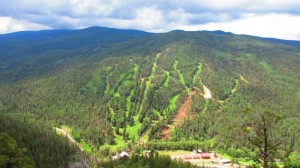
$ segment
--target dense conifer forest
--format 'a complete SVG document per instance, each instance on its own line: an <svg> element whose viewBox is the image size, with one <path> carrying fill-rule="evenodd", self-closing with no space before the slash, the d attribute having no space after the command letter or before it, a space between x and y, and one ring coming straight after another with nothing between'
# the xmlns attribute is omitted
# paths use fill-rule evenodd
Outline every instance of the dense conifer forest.
<svg viewBox="0 0 300 168"><path fill-rule="evenodd" d="M239 35L210 32L191 32L177 31L155 34L132 30L120 30L94 27L82 30L69 30L13 33L15 34L0 35L0 84L0 132L5 132L15 140L18 146L26 148L25 154L31 164L37 167L66 167L69 163L78 161L80 153L76 146L68 142L67 138L57 134L52 127L67 128L74 139L83 146L86 153L107 162L110 156L127 149L136 150L140 144L152 149L180 149L191 150L198 148L208 151L217 149L237 158L244 157L258 160L259 148L251 141L255 136L256 122L262 122L260 115L267 113L279 119L269 124L268 135L269 144L278 144L273 158L285 160L291 156L299 156L300 148L300 89L300 49L296 45L274 40ZM137 156L131 160L139 160L144 163L144 159ZM122 165L122 160L111 164ZM161 158L169 163L170 158ZM210 97L205 96L209 90Z"/></svg>

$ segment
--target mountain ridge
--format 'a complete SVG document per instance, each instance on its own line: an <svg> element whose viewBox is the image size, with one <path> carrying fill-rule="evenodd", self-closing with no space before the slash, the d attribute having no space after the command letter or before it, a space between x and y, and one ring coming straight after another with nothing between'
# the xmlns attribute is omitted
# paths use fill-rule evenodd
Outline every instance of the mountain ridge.
<svg viewBox="0 0 300 168"><path fill-rule="evenodd" d="M10 38L14 37L23 38L25 38L21 36L26 36L26 38L31 37L26 35L36 36L45 34L46 32L46 36L53 35L57 35L54 33L61 34L59 33L65 34L66 32L95 31L103 31L112 32L125 33L126 35L126 32L130 34L130 31L133 35L135 32L137 36L141 35L152 34L159 34L173 32L198 32L196 31L187 31L179 29L168 31L170 32L166 32L156 33L148 32L136 29L126 29L112 28L97 26L86 27L88 28L78 29L50 29L46 30L28 31L23 31L8 33L0 34L0 40L4 38ZM299 46L300 41L298 40L292 40L282 39L271 37L262 37L251 35L243 34L239 34L239 35L257 38L258 39L262 39L267 41L271 41L277 43L285 44L288 45ZM213 34L226 35L238 35L231 32L227 32L222 30L199 30L199 32L204 32ZM297 43L298 44L293 44L293 43ZM8 39L3 39L6 40Z"/></svg>

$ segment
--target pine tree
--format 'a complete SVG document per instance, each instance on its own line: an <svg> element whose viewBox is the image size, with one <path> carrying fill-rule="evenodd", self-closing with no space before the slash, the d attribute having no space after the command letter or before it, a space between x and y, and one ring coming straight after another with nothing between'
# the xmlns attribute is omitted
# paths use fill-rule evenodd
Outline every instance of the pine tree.
<svg viewBox="0 0 300 168"><path fill-rule="evenodd" d="M252 122L248 122L246 128L245 126L245 130L247 137L247 138L251 144L258 148L259 152L258 151L258 156L261 160L262 164L264 168L268 168L270 165L270 163L274 162L274 158L275 154L278 149L279 145L281 144L279 140L274 138L272 135L272 131L273 131L275 125L279 122L280 118L279 116L274 113L268 112L261 112L263 113L259 113L256 119L251 121Z"/></svg>
<svg viewBox="0 0 300 168"><path fill-rule="evenodd" d="M25 154L27 150L26 148L19 148L17 144L15 139L14 139L6 133L1 133L0 136L0 167L8 168L13 167L25 167L27 168L34 167L34 162L27 156Z"/></svg>

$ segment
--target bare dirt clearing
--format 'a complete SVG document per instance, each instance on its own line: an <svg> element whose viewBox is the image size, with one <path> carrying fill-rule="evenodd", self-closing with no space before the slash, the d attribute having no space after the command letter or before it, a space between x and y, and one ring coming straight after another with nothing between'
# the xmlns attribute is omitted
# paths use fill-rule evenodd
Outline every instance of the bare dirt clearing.
<svg viewBox="0 0 300 168"><path fill-rule="evenodd" d="M173 119L172 121L173 123L174 124L170 125L163 130L162 135L161 135L163 139L169 138L170 136L170 132L171 128L170 127L181 125L185 118L189 117L187 113L189 109L191 101L192 101L192 96L196 95L197 93L198 92L194 90L190 92L186 98L184 103L181 106L176 115Z"/></svg>
<svg viewBox="0 0 300 168"><path fill-rule="evenodd" d="M178 112L175 117L174 117L172 121L173 121L173 123L175 126L181 124L181 122L185 119L183 118L188 117L187 112L190 106L190 104L192 100L192 96L197 94L197 92L195 91L191 91L188 96L187 96L185 101L181 106Z"/></svg>
<svg viewBox="0 0 300 168"><path fill-rule="evenodd" d="M212 97L210 90L204 85L203 84L203 89L204 93L203 97L206 99L211 99Z"/></svg>

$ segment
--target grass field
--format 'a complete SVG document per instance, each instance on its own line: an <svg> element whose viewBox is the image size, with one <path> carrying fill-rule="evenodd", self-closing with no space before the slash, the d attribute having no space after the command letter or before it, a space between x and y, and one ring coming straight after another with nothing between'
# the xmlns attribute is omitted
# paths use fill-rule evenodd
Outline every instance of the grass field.
<svg viewBox="0 0 300 168"><path fill-rule="evenodd" d="M178 100L179 96L179 94L171 98L169 105L169 107L168 108L172 111L175 109L177 100Z"/></svg>
<svg viewBox="0 0 300 168"><path fill-rule="evenodd" d="M194 77L193 75L192 84L193 86L196 82L198 76L199 77L200 74L202 70L202 63L199 63L199 64L196 71Z"/></svg>
<svg viewBox="0 0 300 168"><path fill-rule="evenodd" d="M82 139L81 139L79 144L80 144L84 151L90 154L93 154L92 147Z"/></svg>
<svg viewBox="0 0 300 168"><path fill-rule="evenodd" d="M164 82L163 86L167 88L169 86L170 76L170 72L166 71L165 72L166 78Z"/></svg>
<svg viewBox="0 0 300 168"><path fill-rule="evenodd" d="M130 139L134 138L136 140L139 138L138 134L138 130L140 129L142 125L139 121L139 119L138 121L139 115L138 115L134 117L135 124L131 127L129 126L126 128L128 133L129 133L129 137Z"/></svg>

